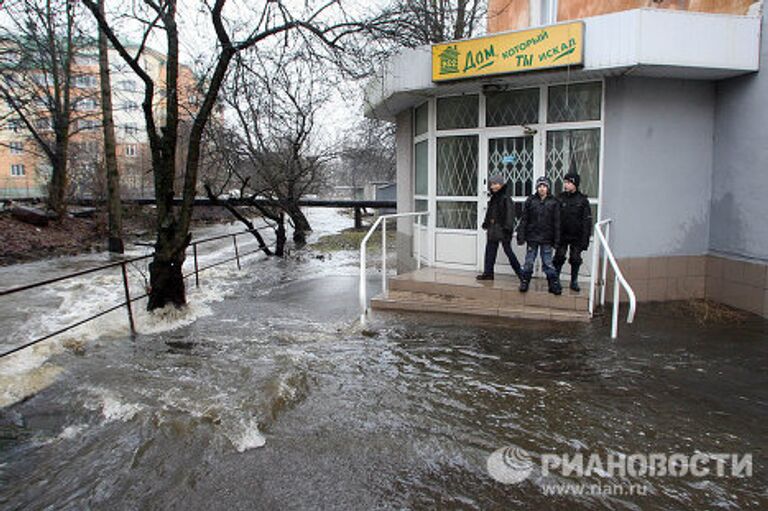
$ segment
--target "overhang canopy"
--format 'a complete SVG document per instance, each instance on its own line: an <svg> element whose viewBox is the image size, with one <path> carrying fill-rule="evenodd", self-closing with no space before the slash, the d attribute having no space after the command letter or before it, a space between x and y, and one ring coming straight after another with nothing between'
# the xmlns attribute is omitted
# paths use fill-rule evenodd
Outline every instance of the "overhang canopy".
<svg viewBox="0 0 768 511"><path fill-rule="evenodd" d="M701 80L718 80L759 71L761 17L698 13L656 9L638 9L583 19L585 26L584 67L530 72L436 84L432 80L431 48L427 46L402 51L387 61L366 87L366 116L391 120L400 112L434 96L478 91L485 87L507 88L570 81L583 81L624 74L639 76Z"/></svg>

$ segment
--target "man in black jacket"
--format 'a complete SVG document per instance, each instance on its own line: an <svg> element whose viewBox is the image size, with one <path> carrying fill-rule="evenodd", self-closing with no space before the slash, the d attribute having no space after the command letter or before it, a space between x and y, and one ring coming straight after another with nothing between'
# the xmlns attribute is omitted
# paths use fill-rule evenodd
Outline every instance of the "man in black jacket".
<svg viewBox="0 0 768 511"><path fill-rule="evenodd" d="M522 280L521 267L511 247L512 234L514 227L514 206L507 192L507 186L502 175L494 175L489 180L491 195L482 228L487 230L487 239L484 264L484 272L477 276L477 280L494 280L494 268L499 246L501 245L516 275Z"/></svg>
<svg viewBox="0 0 768 511"><path fill-rule="evenodd" d="M581 252L588 249L592 225L592 218L590 206L587 196L579 192L580 176L574 172L564 175L564 190L558 197L561 204L561 242L556 251L553 262L559 276L566 259L566 251L569 252L569 261L571 268L571 279L570 288L577 292L581 290L578 284L578 274L582 261Z"/></svg>
<svg viewBox="0 0 768 511"><path fill-rule="evenodd" d="M551 184L548 178L542 176L536 182L536 193L527 198L523 208L522 216L517 232L517 240L520 245L527 243L527 248L520 288L521 293L528 290L533 271L533 266L538 253L540 253L544 272L547 276L549 292L558 295L562 292L557 273L552 263L553 249L559 247L561 230L560 221L560 205L557 199L551 194Z"/></svg>

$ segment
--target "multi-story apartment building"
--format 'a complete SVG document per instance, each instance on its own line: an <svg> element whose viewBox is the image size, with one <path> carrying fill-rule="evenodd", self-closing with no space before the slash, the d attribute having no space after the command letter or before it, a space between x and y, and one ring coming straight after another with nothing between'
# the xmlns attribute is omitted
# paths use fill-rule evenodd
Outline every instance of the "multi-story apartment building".
<svg viewBox="0 0 768 511"><path fill-rule="evenodd" d="M153 181L147 135L142 106L144 95L144 83L130 68L114 50L110 50L110 60L113 112L117 145L117 155L122 195L128 197L151 196L153 192ZM98 55L94 52L78 58L73 88L74 106L74 119L69 155L68 176L71 194L75 196L97 196L103 193L103 142L98 63ZM5 121L0 123L0 198L27 197L44 197L51 167L39 147L18 118L8 114L7 105L3 105ZM166 57L161 53L145 47L141 63L156 84L155 109L158 125L164 124ZM179 70L180 112L182 119L190 119L197 104L197 89L194 75L190 67L182 65Z"/></svg>

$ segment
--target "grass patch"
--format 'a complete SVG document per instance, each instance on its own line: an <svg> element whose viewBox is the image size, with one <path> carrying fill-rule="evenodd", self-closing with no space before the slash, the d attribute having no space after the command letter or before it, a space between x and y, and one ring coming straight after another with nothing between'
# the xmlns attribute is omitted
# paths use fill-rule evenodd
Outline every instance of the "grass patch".
<svg viewBox="0 0 768 511"><path fill-rule="evenodd" d="M359 250L362 240L368 231L368 227L361 229L350 228L344 230L339 233L323 236L316 242L310 244L310 248L322 252L329 252ZM368 248L374 250L380 250L382 237L380 230L377 230L368 241ZM395 248L396 234L394 229L388 229L387 236L388 249Z"/></svg>

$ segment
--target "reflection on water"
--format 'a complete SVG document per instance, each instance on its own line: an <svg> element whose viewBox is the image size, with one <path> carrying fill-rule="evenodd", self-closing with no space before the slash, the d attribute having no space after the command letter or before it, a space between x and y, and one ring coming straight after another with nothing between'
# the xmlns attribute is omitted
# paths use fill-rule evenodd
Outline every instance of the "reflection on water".
<svg viewBox="0 0 768 511"><path fill-rule="evenodd" d="M81 355L65 348L51 353L45 363L61 369L50 387L0 412L0 502L5 508L232 509L363 509L371 507L473 509L764 509L768 504L765 452L768 429L768 347L765 321L755 320L740 325L700 326L691 320L670 315L665 307L643 305L636 326L623 327L620 341L610 341L606 324L550 324L411 314L376 314L364 333L357 325L355 262L354 254L326 260L267 261L221 277L225 296L205 302L210 313L166 331L145 331L133 342L117 332L106 340L96 335ZM545 497L541 487L552 480L536 472L522 483L503 486L486 473L487 455L508 444L533 453L687 453L702 452L753 453L755 464L753 478L640 478L651 488L648 496Z"/></svg>

